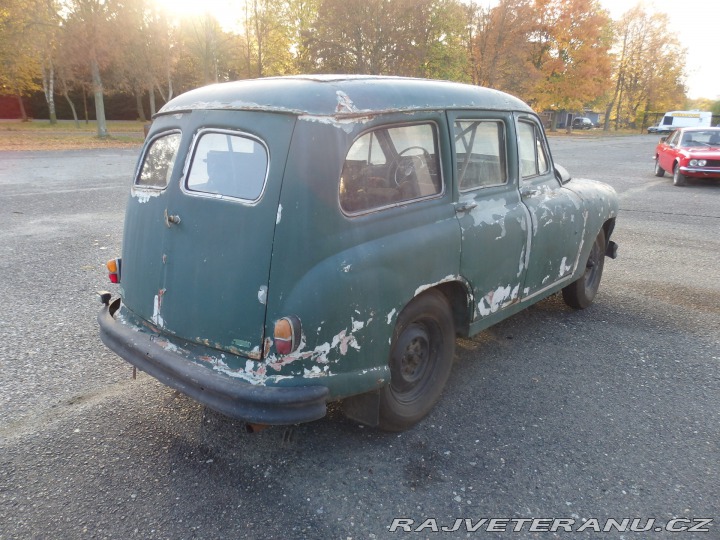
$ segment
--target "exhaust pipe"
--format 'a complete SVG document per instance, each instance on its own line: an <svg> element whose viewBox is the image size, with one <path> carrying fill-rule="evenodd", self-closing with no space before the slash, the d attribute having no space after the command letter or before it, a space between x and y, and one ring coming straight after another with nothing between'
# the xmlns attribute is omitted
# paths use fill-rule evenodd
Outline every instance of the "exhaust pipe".
<svg viewBox="0 0 720 540"><path fill-rule="evenodd" d="M250 434L257 433L271 427L271 426L266 424L246 423L245 426L245 431Z"/></svg>

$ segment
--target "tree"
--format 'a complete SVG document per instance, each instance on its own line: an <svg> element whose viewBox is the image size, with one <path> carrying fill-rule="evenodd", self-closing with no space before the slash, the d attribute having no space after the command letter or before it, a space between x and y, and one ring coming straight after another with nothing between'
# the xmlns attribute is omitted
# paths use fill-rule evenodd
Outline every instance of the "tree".
<svg viewBox="0 0 720 540"><path fill-rule="evenodd" d="M88 70L94 96L98 138L108 136L104 104L104 90L102 76L102 70L112 64L119 51L115 45L116 41L121 41L121 35L116 31L117 25L113 24L121 5L105 0L69 0L64 7L67 14L63 25L66 42L66 51L71 55L69 61L74 67Z"/></svg>
<svg viewBox="0 0 720 540"><path fill-rule="evenodd" d="M472 80L476 84L506 91L521 96L529 95L540 76L540 70L531 62L532 46L531 38L536 30L534 6L531 0L502 0L492 9L478 8L475 13L474 30L470 45L470 51L473 74Z"/></svg>
<svg viewBox="0 0 720 540"><path fill-rule="evenodd" d="M670 110L674 108L682 108L685 98L682 67L685 53L680 47L675 37L664 31L670 25L666 14L649 14L640 6L636 6L624 14L615 26L617 57L615 64L613 79L613 91L606 103L606 117L604 129L608 131L613 113L615 130L621 127L635 127L639 119L647 112L655 110Z"/></svg>
<svg viewBox="0 0 720 540"><path fill-rule="evenodd" d="M607 88L611 69L609 51L611 45L607 30L610 20L606 13L598 7L597 0L535 0L534 5L536 17L534 30L530 36L531 62L540 75L525 99L538 110L577 110L594 101L604 94ZM551 128L557 125L557 117Z"/></svg>
<svg viewBox="0 0 720 540"><path fill-rule="evenodd" d="M294 27L303 23L298 19L291 19L292 7L297 15L314 15L311 5L300 3L294 4L281 0L246 0L244 10L244 21L246 45L244 49L247 59L246 63L248 71L255 77L261 77L269 75L281 75L293 72L293 58L291 50L293 43Z"/></svg>
<svg viewBox="0 0 720 540"><path fill-rule="evenodd" d="M465 10L457 0L370 0L363 2L347 2L343 0L321 0L318 12L323 16L318 16L307 33L306 44L314 71L327 72L369 74L385 74L463 79L467 71L464 43L465 29Z"/></svg>
<svg viewBox="0 0 720 540"><path fill-rule="evenodd" d="M33 27L32 23L33 3L29 0L12 0L5 3L0 8L0 92L16 96L23 121L28 119L22 99L23 96L39 88L35 79L40 70L36 46L36 42L33 38Z"/></svg>

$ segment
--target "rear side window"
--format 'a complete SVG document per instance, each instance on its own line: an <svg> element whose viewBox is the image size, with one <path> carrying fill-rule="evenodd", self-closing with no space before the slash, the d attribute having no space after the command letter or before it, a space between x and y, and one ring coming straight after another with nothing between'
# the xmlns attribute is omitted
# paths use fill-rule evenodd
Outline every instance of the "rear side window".
<svg viewBox="0 0 720 540"><path fill-rule="evenodd" d="M181 138L181 134L177 132L173 132L156 138L151 142L150 146L146 152L140 172L136 181L137 186L156 188L162 189L167 186L177 154Z"/></svg>
<svg viewBox="0 0 720 540"><path fill-rule="evenodd" d="M465 191L481 187L506 184L507 180L504 126L503 122L488 120L457 120L455 124L455 147L459 190Z"/></svg>
<svg viewBox="0 0 720 540"><path fill-rule="evenodd" d="M341 175L339 193L340 205L344 212L354 214L436 196L443 191L439 162L436 126L430 123L379 128L364 134L353 143L346 157Z"/></svg>
<svg viewBox="0 0 720 540"><path fill-rule="evenodd" d="M549 169L547 155L542 141L542 137L538 128L535 124L521 121L518 125L518 138L521 176L524 178L536 176L547 173Z"/></svg>
<svg viewBox="0 0 720 540"><path fill-rule="evenodd" d="M187 190L211 195L231 197L248 201L257 201L262 194L268 171L268 153L265 145L251 136L224 132L204 132L199 135L186 183Z"/></svg>

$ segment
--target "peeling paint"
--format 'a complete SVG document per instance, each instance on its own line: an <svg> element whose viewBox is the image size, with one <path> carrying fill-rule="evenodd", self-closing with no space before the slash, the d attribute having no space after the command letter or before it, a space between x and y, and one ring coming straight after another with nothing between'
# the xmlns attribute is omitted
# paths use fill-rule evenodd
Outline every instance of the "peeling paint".
<svg viewBox="0 0 720 540"><path fill-rule="evenodd" d="M281 370L285 366L299 360L309 360L321 364L330 364L333 353L336 357L334 361L339 360L338 356L344 356L349 352L350 348L360 351L361 347L357 339L355 334L366 328L372 320L372 317L366 321L357 321L352 318L350 328L343 329L333 336L332 340L316 346L313 350L305 350L306 344L305 336L303 335L298 350L290 354L283 356L270 355L266 359L266 363L268 367L277 371Z"/></svg>
<svg viewBox="0 0 720 540"><path fill-rule="evenodd" d="M276 225L280 223L281 222L282 212L282 204L279 204L278 207L276 218Z"/></svg>
<svg viewBox="0 0 720 540"><path fill-rule="evenodd" d="M153 305L153 314L150 320L159 328L164 328L164 320L161 315L162 299L166 289L161 289L158 293L154 298Z"/></svg>
<svg viewBox="0 0 720 540"><path fill-rule="evenodd" d="M302 121L314 122L332 126L341 129L348 134L353 132L355 128L359 125L365 124L372 119L368 117L338 118L334 116L328 116L304 114L297 118Z"/></svg>
<svg viewBox="0 0 720 540"><path fill-rule="evenodd" d="M485 295L478 303L477 307L477 311L480 316L484 317L496 312L500 309L505 307L517 301L520 285L518 284L513 287L511 285L501 286Z"/></svg>
<svg viewBox="0 0 720 540"><path fill-rule="evenodd" d="M147 190L131 189L131 196L136 199L137 199L138 203L143 204L148 202L152 198L160 196L161 192L156 190Z"/></svg>
<svg viewBox="0 0 720 540"><path fill-rule="evenodd" d="M388 313L387 318L387 323L389 326L392 322L392 318L393 319L395 315L397 310L394 308Z"/></svg>
<svg viewBox="0 0 720 540"><path fill-rule="evenodd" d="M268 288L266 285L262 285L259 289L258 294L258 300L261 305L266 305L267 301L267 296Z"/></svg>
<svg viewBox="0 0 720 540"><path fill-rule="evenodd" d="M337 102L336 112L341 113L357 113L358 111L353 102L347 94L340 90L336 91L337 98L338 104Z"/></svg>
<svg viewBox="0 0 720 540"><path fill-rule="evenodd" d="M415 292L413 296L417 296L426 290L433 288L440 284L449 282L454 281L459 281L461 277L454 275L449 275L439 281L429 284L418 287Z"/></svg>
<svg viewBox="0 0 720 540"><path fill-rule="evenodd" d="M559 271L558 278L561 278L568 274L568 273L573 267L574 266L570 264L566 264L567 258L568 257L563 257L561 261Z"/></svg>

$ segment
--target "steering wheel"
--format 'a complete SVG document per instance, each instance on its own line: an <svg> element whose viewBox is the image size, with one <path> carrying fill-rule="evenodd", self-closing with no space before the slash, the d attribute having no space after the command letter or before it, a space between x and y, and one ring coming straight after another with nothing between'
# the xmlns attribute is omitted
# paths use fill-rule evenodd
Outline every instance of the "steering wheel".
<svg viewBox="0 0 720 540"><path fill-rule="evenodd" d="M399 153L395 166L394 179L395 184L399 187L402 183L406 181L413 171L418 171L427 168L431 157L430 153L423 146L410 146ZM413 154L409 156L405 155L412 150L420 150L422 155Z"/></svg>

